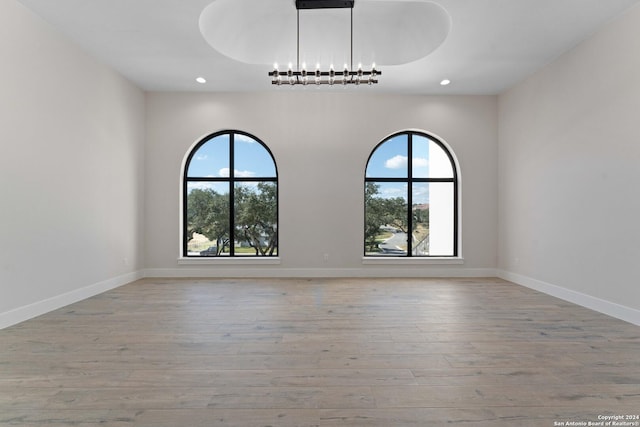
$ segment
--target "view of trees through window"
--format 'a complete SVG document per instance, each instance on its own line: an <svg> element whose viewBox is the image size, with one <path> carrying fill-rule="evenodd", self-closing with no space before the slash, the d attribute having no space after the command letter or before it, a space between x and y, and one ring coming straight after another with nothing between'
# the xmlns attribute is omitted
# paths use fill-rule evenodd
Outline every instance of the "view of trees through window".
<svg viewBox="0 0 640 427"><path fill-rule="evenodd" d="M271 154L265 145L254 137L242 132L229 131L215 134L204 139L190 153L185 167L183 216L184 220L184 242L183 251L185 256L274 256L278 254L278 194L276 165Z"/></svg>
<svg viewBox="0 0 640 427"><path fill-rule="evenodd" d="M457 256L457 175L452 156L442 143L428 135L416 132L402 132L386 139L375 148L368 160L365 176L365 210L364 251L366 256Z"/></svg>

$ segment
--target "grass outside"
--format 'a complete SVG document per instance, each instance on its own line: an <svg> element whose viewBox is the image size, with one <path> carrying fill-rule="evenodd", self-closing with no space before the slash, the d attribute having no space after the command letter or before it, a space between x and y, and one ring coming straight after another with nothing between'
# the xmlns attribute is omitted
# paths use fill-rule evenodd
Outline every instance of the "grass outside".
<svg viewBox="0 0 640 427"><path fill-rule="evenodd" d="M187 252L198 252L203 251L213 246L214 247L216 246L216 242L211 241L203 235L194 232L192 239L188 242L187 247ZM251 247L245 247L236 245L234 249L235 254L255 255L255 249ZM273 253L277 256L277 251Z"/></svg>

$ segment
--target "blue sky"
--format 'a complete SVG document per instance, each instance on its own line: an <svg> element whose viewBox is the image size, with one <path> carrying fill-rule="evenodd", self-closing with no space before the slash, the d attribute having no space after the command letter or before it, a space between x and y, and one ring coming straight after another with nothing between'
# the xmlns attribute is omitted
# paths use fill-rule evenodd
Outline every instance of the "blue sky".
<svg viewBox="0 0 640 427"><path fill-rule="evenodd" d="M189 165L188 176L193 177L226 177L230 176L229 153L229 135L225 134L216 137L203 144L194 154ZM274 163L269 153L263 145L252 139L240 134L236 134L234 151L235 157L235 177L276 177L276 172Z"/></svg>
<svg viewBox="0 0 640 427"><path fill-rule="evenodd" d="M367 177L386 178L407 178L408 164L407 135L401 135L391 139L377 147L371 156L367 168Z"/></svg>
<svg viewBox="0 0 640 427"><path fill-rule="evenodd" d="M376 178L406 178L408 175L408 139L407 135L400 135L390 139L376 148L369 161L367 172L367 177ZM412 141L413 159L412 163L413 169L412 173L414 177L424 178L429 177L429 151L434 149L435 143L424 136L414 135Z"/></svg>

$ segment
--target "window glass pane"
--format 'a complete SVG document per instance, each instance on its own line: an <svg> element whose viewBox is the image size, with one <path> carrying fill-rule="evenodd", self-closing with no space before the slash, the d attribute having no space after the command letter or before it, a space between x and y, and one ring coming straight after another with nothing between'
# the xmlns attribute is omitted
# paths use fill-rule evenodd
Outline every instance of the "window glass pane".
<svg viewBox="0 0 640 427"><path fill-rule="evenodd" d="M412 187L412 198L413 202L412 209L412 255L417 256L422 256L429 255L429 183L414 183Z"/></svg>
<svg viewBox="0 0 640 427"><path fill-rule="evenodd" d="M365 192L365 254L370 255L407 255L407 230L408 224L407 183L367 182Z"/></svg>
<svg viewBox="0 0 640 427"><path fill-rule="evenodd" d="M453 178L453 168L450 160L443 148L439 144L424 136L420 135L414 135L412 139L412 173L414 178Z"/></svg>
<svg viewBox="0 0 640 427"><path fill-rule="evenodd" d="M269 152L261 143L250 137L237 133L234 137L234 166L236 178L251 177L259 177L263 178L276 176L276 171L274 162Z"/></svg>
<svg viewBox="0 0 640 427"><path fill-rule="evenodd" d="M229 223L229 183L215 182L189 182L187 186L187 210L186 214L187 230L187 255L194 256L214 256L229 255Z"/></svg>
<svg viewBox="0 0 640 427"><path fill-rule="evenodd" d="M450 182L436 183L413 183L413 202L412 211L413 219L412 242L412 256L454 256L454 183Z"/></svg>
<svg viewBox="0 0 640 427"><path fill-rule="evenodd" d="M230 142L230 138L228 134L222 134L206 142L198 148L191 158L188 168L188 177L229 177Z"/></svg>
<svg viewBox="0 0 640 427"><path fill-rule="evenodd" d="M236 241L234 253L238 256L247 255L260 256L277 255L277 185L272 182L251 182L249 183L236 183L234 192L235 204L234 220Z"/></svg>
<svg viewBox="0 0 640 427"><path fill-rule="evenodd" d="M408 178L408 137L405 133L394 137L390 139L378 146L371 156L367 165L366 177L373 178Z"/></svg>
<svg viewBox="0 0 640 427"><path fill-rule="evenodd" d="M422 136L414 135L412 139L412 174L414 178L429 178L429 152L430 140Z"/></svg>

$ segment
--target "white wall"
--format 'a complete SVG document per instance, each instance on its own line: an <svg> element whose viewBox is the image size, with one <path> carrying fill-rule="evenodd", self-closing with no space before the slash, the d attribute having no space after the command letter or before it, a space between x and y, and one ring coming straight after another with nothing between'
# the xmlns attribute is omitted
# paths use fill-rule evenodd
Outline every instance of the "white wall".
<svg viewBox="0 0 640 427"><path fill-rule="evenodd" d="M439 97L372 95L363 87L363 94L326 93L311 89L293 90L284 87L282 92L265 94L221 94L151 93L147 95L146 200L146 269L148 275L229 276L268 275L290 276L495 275L497 247L497 98L490 96ZM280 183L280 265L179 265L180 245L179 201L181 164L189 148L203 136L224 129L236 129L246 131L263 140L274 154L278 167ZM366 161L376 144L390 134L404 129L418 129L434 133L446 141L453 149L461 165L462 187L462 254L465 260L462 265L373 265L363 264L363 184Z"/></svg>
<svg viewBox="0 0 640 427"><path fill-rule="evenodd" d="M499 97L499 267L505 277L635 322L640 323L640 290L637 267L640 256L640 199L637 194L640 180L640 7L636 7L561 58Z"/></svg>
<svg viewBox="0 0 640 427"><path fill-rule="evenodd" d="M33 14L13 0L0 1L0 208L0 328L133 279L142 268L143 169L144 109L144 94L111 70L90 58Z"/></svg>

